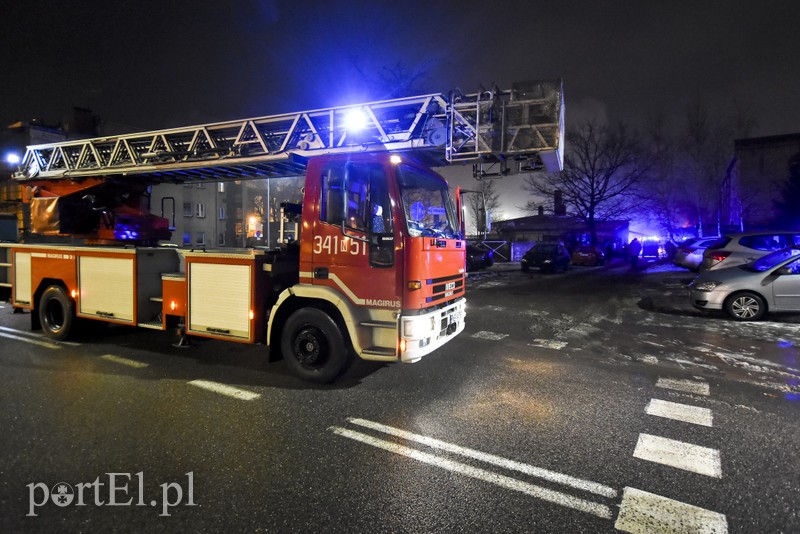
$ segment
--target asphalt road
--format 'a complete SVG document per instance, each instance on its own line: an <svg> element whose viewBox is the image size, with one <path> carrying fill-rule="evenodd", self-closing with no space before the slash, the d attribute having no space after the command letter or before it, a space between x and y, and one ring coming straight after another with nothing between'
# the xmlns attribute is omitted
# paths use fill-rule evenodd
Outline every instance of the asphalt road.
<svg viewBox="0 0 800 534"><path fill-rule="evenodd" d="M662 532L798 532L800 527L796 496L800 490L798 316L786 316L748 325L697 313L688 304L685 286L691 274L654 265L635 273L619 264L549 275L499 267L469 276L467 330L445 347L414 365L378 365L359 362L334 386L312 386L290 377L282 362L267 363L263 347L207 341L179 350L165 333L124 328L91 328L69 344L48 341L29 332L29 316L0 308L0 431L0 531L247 532Z"/></svg>

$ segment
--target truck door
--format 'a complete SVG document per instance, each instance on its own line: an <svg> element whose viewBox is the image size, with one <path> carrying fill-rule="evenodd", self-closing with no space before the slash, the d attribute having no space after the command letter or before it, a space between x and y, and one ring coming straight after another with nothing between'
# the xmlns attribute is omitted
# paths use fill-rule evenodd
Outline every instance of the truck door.
<svg viewBox="0 0 800 534"><path fill-rule="evenodd" d="M395 255L395 232L394 215L385 167L378 163L335 162L325 167L322 178L322 203L313 238L312 259L314 283L334 287L355 304L386 308L400 308L399 277Z"/></svg>

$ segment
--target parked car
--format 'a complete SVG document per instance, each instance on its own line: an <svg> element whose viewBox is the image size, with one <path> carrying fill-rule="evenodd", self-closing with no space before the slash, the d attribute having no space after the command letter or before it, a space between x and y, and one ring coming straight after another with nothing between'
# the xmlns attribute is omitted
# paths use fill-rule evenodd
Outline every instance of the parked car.
<svg viewBox="0 0 800 534"><path fill-rule="evenodd" d="M662 247L658 240L652 239L645 239L642 243L641 257L653 257L658 258L661 254Z"/></svg>
<svg viewBox="0 0 800 534"><path fill-rule="evenodd" d="M481 243L474 244L467 244L466 251L466 271L472 271L490 267L493 265L493 252L485 245Z"/></svg>
<svg viewBox="0 0 800 534"><path fill-rule="evenodd" d="M715 244L720 238L718 235L713 237L691 238L684 241L678 246L673 257L673 264L694 271L698 271L703 259L703 254L706 248Z"/></svg>
<svg viewBox="0 0 800 534"><path fill-rule="evenodd" d="M566 248L560 243L541 243L534 246L526 252L521 261L521 268L523 272L527 272L531 268L539 268L541 271L554 272L558 270L568 270L570 263L570 256Z"/></svg>
<svg viewBox="0 0 800 534"><path fill-rule="evenodd" d="M749 263L727 268L704 271L690 285L691 301L692 305L703 310L724 310L733 318L739 320L758 320L768 312L800 312L800 246L794 246L770 253Z"/></svg>
<svg viewBox="0 0 800 534"><path fill-rule="evenodd" d="M749 232L725 235L704 251L703 259L700 265L700 270L718 269L740 265L753 261L773 251L800 244L800 232L774 231L772 232Z"/></svg>
<svg viewBox="0 0 800 534"><path fill-rule="evenodd" d="M571 261L573 265L583 265L592 266L603 265L605 262L605 255L599 247L592 245L583 245L575 248L571 256Z"/></svg>

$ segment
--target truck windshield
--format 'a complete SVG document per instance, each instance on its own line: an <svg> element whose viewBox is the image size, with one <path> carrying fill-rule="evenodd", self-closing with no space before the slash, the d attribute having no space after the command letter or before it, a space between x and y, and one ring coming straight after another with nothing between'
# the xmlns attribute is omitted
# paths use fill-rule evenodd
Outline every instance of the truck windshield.
<svg viewBox="0 0 800 534"><path fill-rule="evenodd" d="M401 198L409 234L413 236L431 236L447 238L458 238L455 211L446 182L441 178L431 173L427 173L412 167L404 165L398 165L398 174Z"/></svg>

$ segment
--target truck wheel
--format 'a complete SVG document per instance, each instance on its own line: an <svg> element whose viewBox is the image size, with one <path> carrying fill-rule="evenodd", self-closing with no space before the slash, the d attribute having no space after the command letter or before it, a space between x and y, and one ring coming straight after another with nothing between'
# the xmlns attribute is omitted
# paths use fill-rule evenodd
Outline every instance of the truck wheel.
<svg viewBox="0 0 800 534"><path fill-rule="evenodd" d="M44 292L39 300L38 313L40 324L45 335L52 339L59 340L64 340L70 335L75 319L74 302L68 297L63 288L56 286L50 286Z"/></svg>
<svg viewBox="0 0 800 534"><path fill-rule="evenodd" d="M330 383L343 372L349 362L348 352L343 336L334 320L324 312L316 308L301 308L290 315L284 326L281 341L282 355L293 374L304 380L319 383Z"/></svg>

